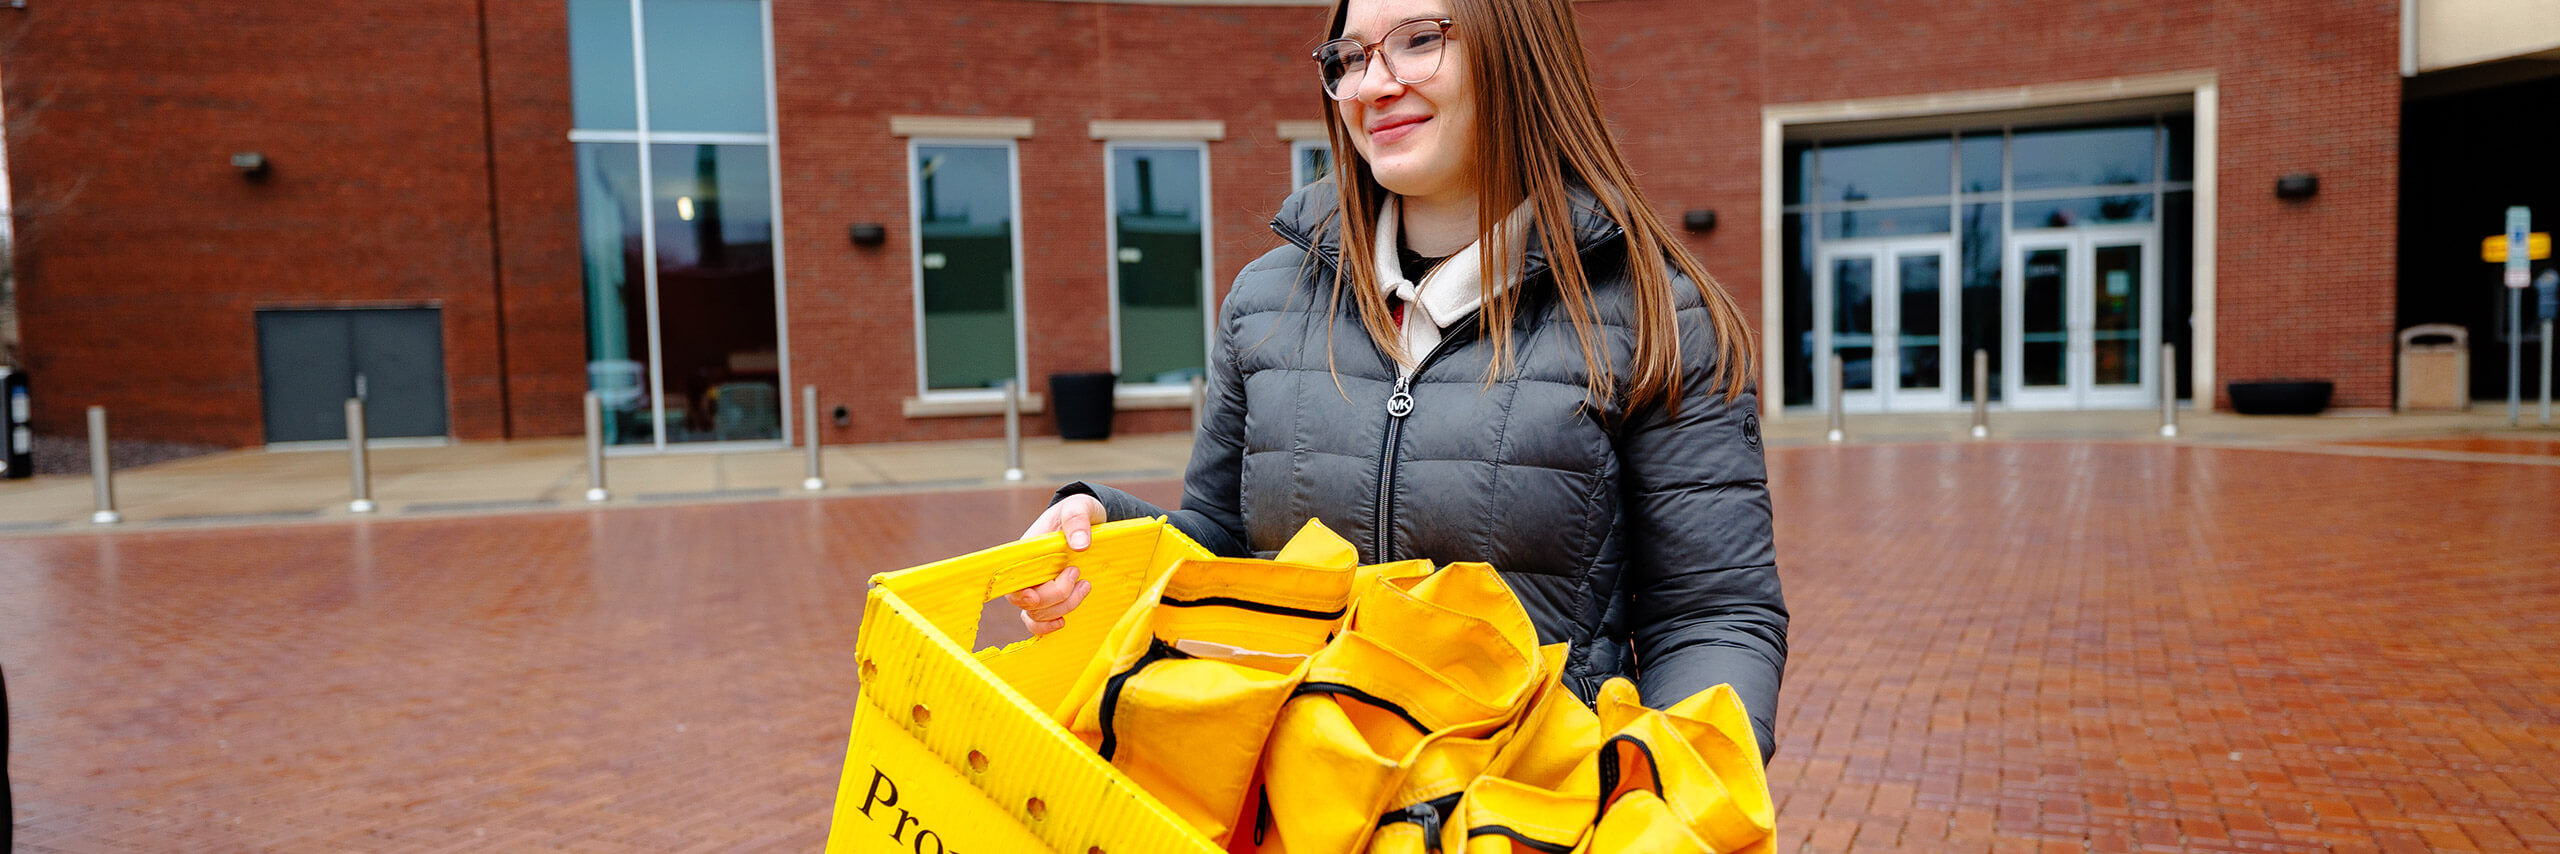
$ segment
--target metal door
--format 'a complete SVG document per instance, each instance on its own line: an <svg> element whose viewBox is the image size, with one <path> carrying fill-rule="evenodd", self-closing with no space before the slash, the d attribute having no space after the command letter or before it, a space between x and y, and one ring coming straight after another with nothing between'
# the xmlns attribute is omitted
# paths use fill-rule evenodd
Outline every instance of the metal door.
<svg viewBox="0 0 2560 854"><path fill-rule="evenodd" d="M448 434L439 309L422 309L263 310L256 313L267 443L345 440L344 400L354 396L366 399L370 438L439 437Z"/></svg>

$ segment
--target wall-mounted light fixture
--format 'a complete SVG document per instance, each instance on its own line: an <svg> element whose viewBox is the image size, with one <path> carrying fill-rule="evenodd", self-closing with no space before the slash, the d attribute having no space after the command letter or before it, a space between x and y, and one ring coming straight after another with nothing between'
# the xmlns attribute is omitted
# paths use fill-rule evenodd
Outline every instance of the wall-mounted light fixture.
<svg viewBox="0 0 2560 854"><path fill-rule="evenodd" d="M850 425L849 408L844 405L837 405L832 411L832 421L836 427L846 427Z"/></svg>
<svg viewBox="0 0 2560 854"><path fill-rule="evenodd" d="M2277 179L2275 191L2278 198L2286 200L2300 200L2312 197L2318 192L2319 184L2318 177L2313 173L2304 172L2285 174Z"/></svg>
<svg viewBox="0 0 2560 854"><path fill-rule="evenodd" d="M1711 231L1716 227L1718 219L1716 211L1709 209L1696 209L1686 211L1682 218L1683 225L1686 230L1694 232Z"/></svg>
<svg viewBox="0 0 2560 854"><path fill-rule="evenodd" d="M855 223L849 227L849 236L852 244L858 246L878 246L885 242L885 227L879 223Z"/></svg>
<svg viewBox="0 0 2560 854"><path fill-rule="evenodd" d="M271 169L271 164L261 152L251 151L233 153L230 158L230 164L247 179L253 181L261 181L267 177Z"/></svg>

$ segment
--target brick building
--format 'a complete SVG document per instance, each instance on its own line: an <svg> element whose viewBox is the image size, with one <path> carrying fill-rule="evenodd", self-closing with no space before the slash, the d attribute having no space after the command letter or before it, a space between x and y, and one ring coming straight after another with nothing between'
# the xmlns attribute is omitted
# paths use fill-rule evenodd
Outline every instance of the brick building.
<svg viewBox="0 0 2560 854"><path fill-rule="evenodd" d="M76 434L82 405L108 405L123 436L245 445L339 438L336 401L364 394L382 435L486 439L576 434L582 391L600 391L614 442L639 447L791 440L801 385L816 385L827 443L999 436L997 381L1018 376L1039 397L1053 373L1118 372L1122 431L1176 430L1215 301L1242 265L1278 242L1263 224L1288 190L1322 169L1320 96L1306 54L1322 37L1325 7L1291 2L1098 3L1067 0L382 0L300 3L31 0L0 12L0 65L25 364L37 381L39 430ZM2435 319L2472 325L2475 347L2500 346L2494 271L2469 256L2511 203L2560 214L2560 185L2546 164L2491 186L2405 152L2440 152L2506 102L2556 91L2560 18L2531 15L2541 0L2178 0L2133 4L2004 0L1955 8L1673 0L1592 0L1576 6L1611 114L1652 198L1760 324L1768 404L1782 415L1825 407L1828 354L1843 357L1843 397L1853 410L1924 411L1969 405L1972 350L1989 354L1995 405L2014 408L2141 408L2168 382L2199 406L2227 406L2229 382L2278 377L2332 380L2341 408L2392 405L2395 329ZM2521 138L2463 150L2472 163L2535 147ZM2503 360L2479 358L2476 385L2503 384ZM2288 174L2317 178L2309 195L2276 191Z"/></svg>

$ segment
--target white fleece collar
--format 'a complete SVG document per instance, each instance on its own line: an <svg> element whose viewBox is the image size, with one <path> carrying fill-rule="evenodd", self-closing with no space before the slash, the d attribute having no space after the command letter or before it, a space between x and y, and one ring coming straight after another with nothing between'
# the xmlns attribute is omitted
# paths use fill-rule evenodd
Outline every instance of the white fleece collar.
<svg viewBox="0 0 2560 854"><path fill-rule="evenodd" d="M1440 342L1443 331L1479 308L1486 293L1481 284L1480 258L1486 247L1481 238L1441 262L1418 283L1405 279L1397 252L1401 244L1400 197L1391 196L1381 205L1375 239L1375 270L1383 292L1408 305L1401 334L1407 375ZM1504 229L1512 252L1518 252L1533 212L1525 200L1498 226ZM1517 268L1504 271L1490 292L1498 294L1516 284ZM1428 323L1414 322L1427 317Z"/></svg>

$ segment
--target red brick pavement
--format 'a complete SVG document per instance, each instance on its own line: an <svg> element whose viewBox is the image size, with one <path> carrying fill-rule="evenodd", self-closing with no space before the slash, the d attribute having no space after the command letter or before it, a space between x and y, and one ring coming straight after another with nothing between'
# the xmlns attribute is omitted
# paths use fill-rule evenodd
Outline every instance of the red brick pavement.
<svg viewBox="0 0 2560 854"><path fill-rule="evenodd" d="M2560 436L2549 435L2523 434L2499 436L2473 436L2417 439L2353 441L2342 444L2389 448L2401 448L2458 452L2542 456L2560 456Z"/></svg>
<svg viewBox="0 0 2560 854"><path fill-rule="evenodd" d="M1771 460L1795 630L1775 764L1785 851L2560 850L2560 571L2560 468L2126 444L1998 444L1773 449ZM936 558L1014 533L1046 495L1026 490L236 530L0 540L0 666L7 666L20 850L813 850L821 844L854 688L851 651L865 573Z"/></svg>

